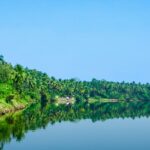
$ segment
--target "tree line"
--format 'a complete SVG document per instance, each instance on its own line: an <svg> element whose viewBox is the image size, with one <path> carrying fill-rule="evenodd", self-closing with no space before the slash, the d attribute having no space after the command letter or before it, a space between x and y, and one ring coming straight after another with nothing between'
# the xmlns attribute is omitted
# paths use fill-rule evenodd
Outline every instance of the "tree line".
<svg viewBox="0 0 150 150"><path fill-rule="evenodd" d="M137 100L141 100L146 101L150 100L150 84L148 83L145 84L132 82L133 83L119 82L109 82L111 81L93 79L90 81L82 81L75 79L67 79L63 80L61 79L57 79L54 77L50 77L45 73L38 71L35 69L31 69L25 68L18 64L14 66L11 64L5 61L3 56L1 54L0 59L0 100L4 98L7 103L9 103L14 99L24 99L32 102L33 100L40 101L43 103L54 102L57 98L62 97L74 97L76 100L76 102L88 101L91 98L98 99L103 98L112 99L116 99L124 101Z"/></svg>

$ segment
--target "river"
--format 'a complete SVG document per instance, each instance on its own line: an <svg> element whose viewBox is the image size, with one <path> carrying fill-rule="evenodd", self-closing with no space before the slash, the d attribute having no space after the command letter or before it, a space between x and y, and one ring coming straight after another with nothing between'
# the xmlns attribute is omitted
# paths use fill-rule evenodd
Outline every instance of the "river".
<svg viewBox="0 0 150 150"><path fill-rule="evenodd" d="M146 150L150 150L150 141L149 143L150 135L150 109L150 103L144 102L132 102L128 103L112 103L90 104L79 104L72 106L60 106L50 105L42 107L40 104L34 105L23 111L8 115L0 118L0 137L1 149L6 150L61 150L101 150L99 149L106 150Z"/></svg>

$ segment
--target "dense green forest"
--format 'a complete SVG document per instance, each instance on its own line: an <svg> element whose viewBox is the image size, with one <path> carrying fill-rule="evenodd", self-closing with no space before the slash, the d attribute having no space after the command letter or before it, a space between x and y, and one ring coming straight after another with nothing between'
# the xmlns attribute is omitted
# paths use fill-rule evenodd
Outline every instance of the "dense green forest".
<svg viewBox="0 0 150 150"><path fill-rule="evenodd" d="M57 79L53 77L49 77L46 73L43 73L34 69L29 69L22 66L18 64L14 66L4 60L4 56L0 55L0 113L2 113L2 110L8 108L12 108L12 106L17 109L22 108L29 104L33 102L40 102L44 104L48 102L52 103L62 98L66 98L73 99L77 103L84 101L88 103L92 99L114 99L122 101L139 100L147 101L150 100L150 83L145 84L132 82L133 83L117 82L110 82L103 80L99 80L93 79L90 81L82 81L74 79L67 79L63 80L61 79Z"/></svg>

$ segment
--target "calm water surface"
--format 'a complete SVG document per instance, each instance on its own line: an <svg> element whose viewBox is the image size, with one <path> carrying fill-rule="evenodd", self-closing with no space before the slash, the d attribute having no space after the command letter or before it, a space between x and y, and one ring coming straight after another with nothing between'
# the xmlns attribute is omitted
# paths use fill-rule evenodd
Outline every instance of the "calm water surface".
<svg viewBox="0 0 150 150"><path fill-rule="evenodd" d="M35 106L23 112L11 116L4 117L0 121L0 131L5 132L0 136L1 140L1 149L8 150L33 150L31 149L42 150L101 150L99 149L106 150L150 150L150 121L149 116L150 112L149 109L150 103L144 103L138 104L132 103L134 104L106 104L87 106L82 105L74 107L75 108L64 106L63 108L53 107L54 108L46 107L41 109L40 106Z"/></svg>

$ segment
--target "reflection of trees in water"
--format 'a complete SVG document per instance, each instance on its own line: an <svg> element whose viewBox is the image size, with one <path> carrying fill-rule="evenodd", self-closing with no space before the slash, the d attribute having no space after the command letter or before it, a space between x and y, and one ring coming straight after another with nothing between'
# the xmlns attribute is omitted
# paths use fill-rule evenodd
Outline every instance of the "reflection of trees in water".
<svg viewBox="0 0 150 150"><path fill-rule="evenodd" d="M3 150L4 144L3 142L0 142L0 150Z"/></svg>
<svg viewBox="0 0 150 150"><path fill-rule="evenodd" d="M125 103L121 102L123 103L97 103L91 104L85 103L81 103L73 105L66 106L66 105L57 106L53 105L47 105L44 107L39 104L33 105L21 113L18 113L4 117L4 119L0 121L0 150L3 149L3 143L5 143L10 142L12 138L14 138L18 141L22 140L26 133L30 130L35 130L38 128L46 128L46 127L49 123L53 124L57 122L68 121L74 121L82 119L90 119L94 122L100 120L100 121L104 121L108 119L119 118L130 118L134 119L136 117L145 117L143 116L149 117L150 115L150 103L142 102L135 102Z"/></svg>

